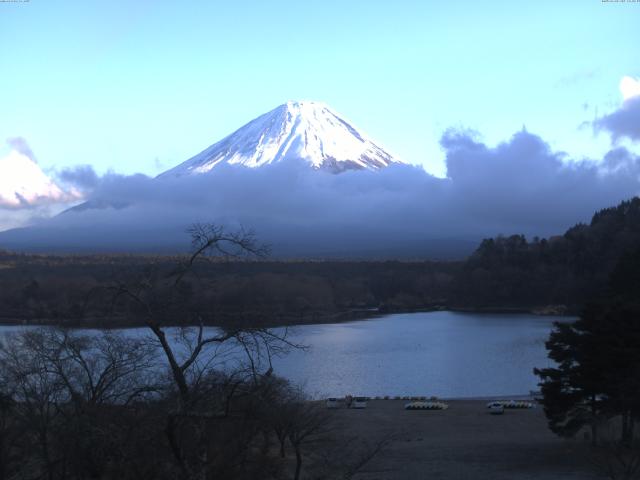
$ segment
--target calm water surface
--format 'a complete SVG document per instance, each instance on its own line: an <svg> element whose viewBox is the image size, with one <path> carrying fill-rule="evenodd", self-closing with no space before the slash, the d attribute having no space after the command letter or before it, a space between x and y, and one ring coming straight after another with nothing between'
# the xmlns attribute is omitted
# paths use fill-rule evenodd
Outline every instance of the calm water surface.
<svg viewBox="0 0 640 480"><path fill-rule="evenodd" d="M447 312L396 314L370 320L338 324L302 326L296 328L295 336L297 340L311 346L308 352L294 352L276 362L276 371L288 378L303 384L309 393L319 396L341 396L347 394L376 396L393 395L434 395L444 397L465 397L524 394L537 389L537 380L531 369L551 365L544 344L555 320L567 321L567 317L545 317L517 314L474 314Z"/></svg>
<svg viewBox="0 0 640 480"><path fill-rule="evenodd" d="M537 379L532 373L533 368L552 365L547 358L544 343L555 321L569 321L568 317L546 317L518 314L484 314L444 312L396 314L368 320L336 324L310 325L299 326L289 330L291 340L309 347L306 351L293 351L289 355L274 360L275 372L303 386L306 391L315 397L353 395L381 396L432 395L443 397L469 397L526 394L531 390L537 390ZM147 329L129 329L123 331L128 335L148 335ZM19 330L23 327L0 327L0 332L4 333Z"/></svg>

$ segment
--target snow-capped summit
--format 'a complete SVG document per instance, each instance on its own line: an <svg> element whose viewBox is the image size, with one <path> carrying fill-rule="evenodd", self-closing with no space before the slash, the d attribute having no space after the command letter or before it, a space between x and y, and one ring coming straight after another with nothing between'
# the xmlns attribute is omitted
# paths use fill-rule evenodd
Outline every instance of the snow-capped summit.
<svg viewBox="0 0 640 480"><path fill-rule="evenodd" d="M305 161L315 169L325 169L335 173L350 169L366 169L375 170L400 161L371 140L364 134L338 115L323 103L311 101L290 101L253 120L230 135L183 163L163 173L162 175L180 175L208 172L217 165L225 163L242 165L253 168L288 159L299 159Z"/></svg>

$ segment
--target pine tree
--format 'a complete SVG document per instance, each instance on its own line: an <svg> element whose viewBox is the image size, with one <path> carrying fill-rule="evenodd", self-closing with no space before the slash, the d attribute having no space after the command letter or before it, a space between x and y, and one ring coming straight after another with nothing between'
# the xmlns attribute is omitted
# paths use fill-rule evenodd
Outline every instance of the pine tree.
<svg viewBox="0 0 640 480"><path fill-rule="evenodd" d="M585 426L591 426L594 443L597 439L597 426L599 422L619 418L621 422L621 442L631 445L634 435L634 426L640 419L640 249L622 258L611 275L610 288L601 299L591 302L584 310L580 319L572 323L557 323L546 344L550 358L557 363L557 367L533 370L541 379L542 402L551 430L562 436L572 436Z"/></svg>

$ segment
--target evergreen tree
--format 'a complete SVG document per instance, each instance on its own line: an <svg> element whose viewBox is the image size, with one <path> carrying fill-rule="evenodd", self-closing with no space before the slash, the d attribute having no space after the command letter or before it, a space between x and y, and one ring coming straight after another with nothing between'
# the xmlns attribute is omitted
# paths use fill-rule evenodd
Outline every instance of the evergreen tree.
<svg viewBox="0 0 640 480"><path fill-rule="evenodd" d="M584 426L591 426L595 442L597 437L596 427L599 422L616 418L621 420L621 441L630 445L634 436L634 426L640 419L640 249L630 254L623 256L611 275L610 288L601 299L591 302L584 310L580 319L573 323L557 323L546 344L550 358L557 363L557 367L533 370L541 379L542 401L551 430L563 436L572 436Z"/></svg>
<svg viewBox="0 0 640 480"><path fill-rule="evenodd" d="M556 323L555 328L546 344L550 358L558 364L556 368L537 369L533 370L542 380L540 384L543 397L542 402L550 429L558 435L569 437L574 435L585 426L591 426L593 442L597 440L597 425L604 411L603 385L605 372L598 371L597 362L592 356L597 349L595 348L596 339L588 333L589 327L582 319L574 323Z"/></svg>

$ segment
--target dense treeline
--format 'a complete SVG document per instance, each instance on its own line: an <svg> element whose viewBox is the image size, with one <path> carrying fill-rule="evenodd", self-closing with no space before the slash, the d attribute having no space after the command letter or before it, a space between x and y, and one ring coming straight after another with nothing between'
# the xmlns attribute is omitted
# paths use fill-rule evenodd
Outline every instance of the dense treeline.
<svg viewBox="0 0 640 480"><path fill-rule="evenodd" d="M551 305L559 305L572 312L578 312L587 299L591 298L606 287L608 277L617 261L626 253L640 245L640 198L636 197L617 206L599 211L593 217L589 225L579 224L569 229L564 235L544 239L534 238L531 242L521 235L485 239L474 253L465 263L454 284L454 290L449 296L459 305L492 308L538 308Z"/></svg>
<svg viewBox="0 0 640 480"><path fill-rule="evenodd" d="M640 243L640 198L635 198L595 213L589 225L579 223L560 236L527 240L523 235L501 236L483 240L475 252L465 262L393 261L277 261L261 259L224 261L219 258L202 259L197 265L198 285L185 281L182 294L196 298L207 323L223 323L238 320L274 324L308 323L346 319L378 312L414 311L434 308L538 311L542 313L578 313L585 301L604 288L609 274L618 259ZM11 322L86 324L109 326L136 324L139 320L118 311L104 311L100 290L144 273L151 275L167 272L177 263L185 261L185 257L126 256L35 256L0 252L0 321Z"/></svg>
<svg viewBox="0 0 640 480"><path fill-rule="evenodd" d="M317 322L371 314L371 310L392 311L418 310L446 304L451 281L459 267L457 263L423 262L404 262L300 261L280 262L260 260L224 261L217 259L202 259L195 268L198 276L197 288L193 281L185 281L182 292L198 300L208 323L219 323L238 318L273 324ZM124 318L121 312L104 311L104 287L142 275L159 275L170 272L176 263L185 261L185 257L59 257L5 255L0 256L0 319L6 322L27 320L32 323L63 322L70 325L85 323L108 325L138 323L135 318Z"/></svg>

